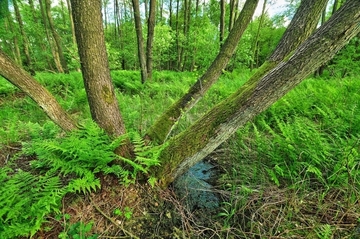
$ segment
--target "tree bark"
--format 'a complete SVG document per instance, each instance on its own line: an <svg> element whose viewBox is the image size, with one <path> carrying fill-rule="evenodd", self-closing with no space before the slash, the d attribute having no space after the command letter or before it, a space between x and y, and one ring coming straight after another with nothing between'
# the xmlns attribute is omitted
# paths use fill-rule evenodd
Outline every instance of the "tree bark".
<svg viewBox="0 0 360 239"><path fill-rule="evenodd" d="M92 117L94 121L98 123L100 127L104 129L107 134L116 137L125 133L125 127L120 112L113 85L111 80L109 66L106 49L101 14L101 0L71 0L73 18L76 29L76 37L78 45L78 49L81 62L81 66L85 87Z"/></svg>
<svg viewBox="0 0 360 239"><path fill-rule="evenodd" d="M140 64L141 76L141 82L144 84L148 77L147 74L146 57L144 49L144 46L142 32L142 26L141 22L139 4L139 0L132 0L134 13L134 18L136 31L138 47L138 56Z"/></svg>
<svg viewBox="0 0 360 239"><path fill-rule="evenodd" d="M62 68L63 69L65 73L69 73L69 72L65 58L63 53L63 49L61 41L61 38L57 32L51 15L51 4L50 0L45 0L45 6L47 18L49 23L50 29L54 38L56 45L56 50L59 57Z"/></svg>
<svg viewBox="0 0 360 239"><path fill-rule="evenodd" d="M148 31L147 38L146 57L147 77L150 81L152 77L152 59L153 59L152 55L153 51L152 52L153 46L154 35L155 25L155 16L156 4L156 0L150 0L150 4L148 22Z"/></svg>
<svg viewBox="0 0 360 239"><path fill-rule="evenodd" d="M222 143L228 139L238 128L266 109L297 85L307 76L323 63L331 59L342 47L348 43L350 39L360 32L360 1L356 0L348 0L332 17L311 36L296 49L287 59L282 62L265 76L259 79L253 79L248 82L236 92L211 110L188 129L170 141L167 146L162 152L160 156L161 160L161 168L157 169L156 173L160 180L160 185L165 187L176 178L205 157Z"/></svg>
<svg viewBox="0 0 360 239"><path fill-rule="evenodd" d="M220 49L223 44L225 33L225 19L226 7L225 0L220 0L220 39L219 37L220 43Z"/></svg>
<svg viewBox="0 0 360 239"><path fill-rule="evenodd" d="M250 21L257 6L258 0L247 0L243 9L233 29L226 40L220 52L210 67L205 73L190 89L187 94L186 94L174 104L156 121L154 125L149 128L147 135L149 138L159 143L164 142L168 136L174 124L178 121L182 114L188 110L193 106L219 77L221 75L222 71L228 63L242 35Z"/></svg>
<svg viewBox="0 0 360 239"><path fill-rule="evenodd" d="M16 86L23 91L35 101L44 111L49 117L52 120L57 124L63 129L67 131L71 130L76 129L76 125L71 118L64 109L60 106L56 100L49 92L24 70L20 67L0 50L0 75Z"/></svg>

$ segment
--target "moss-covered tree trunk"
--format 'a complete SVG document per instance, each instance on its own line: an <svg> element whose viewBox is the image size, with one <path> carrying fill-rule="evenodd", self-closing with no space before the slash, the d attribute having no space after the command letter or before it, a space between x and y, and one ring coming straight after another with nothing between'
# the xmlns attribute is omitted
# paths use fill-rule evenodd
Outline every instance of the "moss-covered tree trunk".
<svg viewBox="0 0 360 239"><path fill-rule="evenodd" d="M332 17L303 43L289 56L266 75L260 78L252 78L242 87L232 95L212 109L188 129L170 141L167 148L161 152L161 167L156 170L162 186L166 186L196 163L200 161L226 140L241 126L266 109L298 84L322 64L330 59L353 37L360 32L360 0L348 0Z"/></svg>
<svg viewBox="0 0 360 239"><path fill-rule="evenodd" d="M242 11L219 54L210 67L204 74L189 90L186 94L165 111L148 131L147 136L153 140L160 142L165 141L172 128L179 119L183 113L190 109L196 104L219 77L223 69L228 63L240 39L242 34L250 20L258 1L247 0ZM326 5L327 0L303 0L300 5L296 13L275 50L271 56L252 77L258 79L272 69L311 34L315 29L322 11Z"/></svg>
<svg viewBox="0 0 360 239"><path fill-rule="evenodd" d="M81 63L81 67L86 91L91 113L93 120L99 124L110 136L118 136L125 133L125 127L120 112L117 99L114 90L110 74L109 66L106 49L101 14L101 0L71 0L72 13L76 30L76 36Z"/></svg>
<svg viewBox="0 0 360 239"><path fill-rule="evenodd" d="M169 108L155 123L148 131L147 135L150 139L161 143L165 141L175 123L178 121L182 114L192 107L219 77L231 58L242 35L250 21L258 4L258 0L247 0L239 17L233 29L230 33L222 47L220 52L208 70L204 74L189 90L187 94L186 94Z"/></svg>
<svg viewBox="0 0 360 239"><path fill-rule="evenodd" d="M76 129L76 125L71 118L66 112L58 103L54 97L28 73L20 67L11 59L0 49L0 75L16 86L23 91L35 101L44 111L49 117L52 120L62 128L67 131L71 130Z"/></svg>

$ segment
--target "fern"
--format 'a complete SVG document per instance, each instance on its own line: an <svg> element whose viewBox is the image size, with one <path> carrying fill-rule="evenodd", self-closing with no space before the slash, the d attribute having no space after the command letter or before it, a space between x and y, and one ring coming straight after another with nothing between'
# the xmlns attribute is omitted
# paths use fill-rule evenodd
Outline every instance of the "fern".
<svg viewBox="0 0 360 239"><path fill-rule="evenodd" d="M46 215L52 212L59 212L59 207L62 198L65 194L65 190L63 190L59 178L52 174L46 174L42 176L36 176L24 171L12 172L8 169L1 169L0 183L2 186L0 189L0 238L12 238L20 236L33 235L39 230L42 223L46 221Z"/></svg>

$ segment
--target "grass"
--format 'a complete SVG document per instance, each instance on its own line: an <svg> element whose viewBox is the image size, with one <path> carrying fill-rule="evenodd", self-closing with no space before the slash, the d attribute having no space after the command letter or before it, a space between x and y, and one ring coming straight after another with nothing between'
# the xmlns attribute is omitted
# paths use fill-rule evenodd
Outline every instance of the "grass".
<svg viewBox="0 0 360 239"><path fill-rule="evenodd" d="M223 171L218 187L223 193L224 202L211 230L222 238L357 238L357 225L360 221L359 201L360 195L360 93L360 81L354 77L342 79L308 79L264 112L238 130L236 134L222 146L218 162ZM199 75L195 73L154 72L153 80L142 85L139 80L139 73L130 71L113 71L112 75L121 111L128 130L144 134L146 130L164 110L184 94ZM7 161L9 149L16 145L25 143L55 141L62 135L61 130L47 118L34 102L4 80L0 78L0 123L0 153L3 166ZM55 94L61 105L77 119L82 120L90 117L85 93L80 73L75 72L68 75L59 74L39 73L37 79ZM225 72L220 79L198 104L181 119L174 132L182 131L218 102L233 92L247 80L250 74L247 70L239 71Z"/></svg>

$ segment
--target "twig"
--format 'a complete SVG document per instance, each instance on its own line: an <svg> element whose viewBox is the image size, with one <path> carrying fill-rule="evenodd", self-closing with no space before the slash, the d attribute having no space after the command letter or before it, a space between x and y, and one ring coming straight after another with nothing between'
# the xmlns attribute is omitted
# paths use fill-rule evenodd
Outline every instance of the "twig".
<svg viewBox="0 0 360 239"><path fill-rule="evenodd" d="M112 223L119 228L126 234L133 238L140 239L140 238L128 231L121 226L115 221L110 217L103 212L98 206L94 204L91 198L89 197L91 203L97 211L101 214Z"/></svg>

